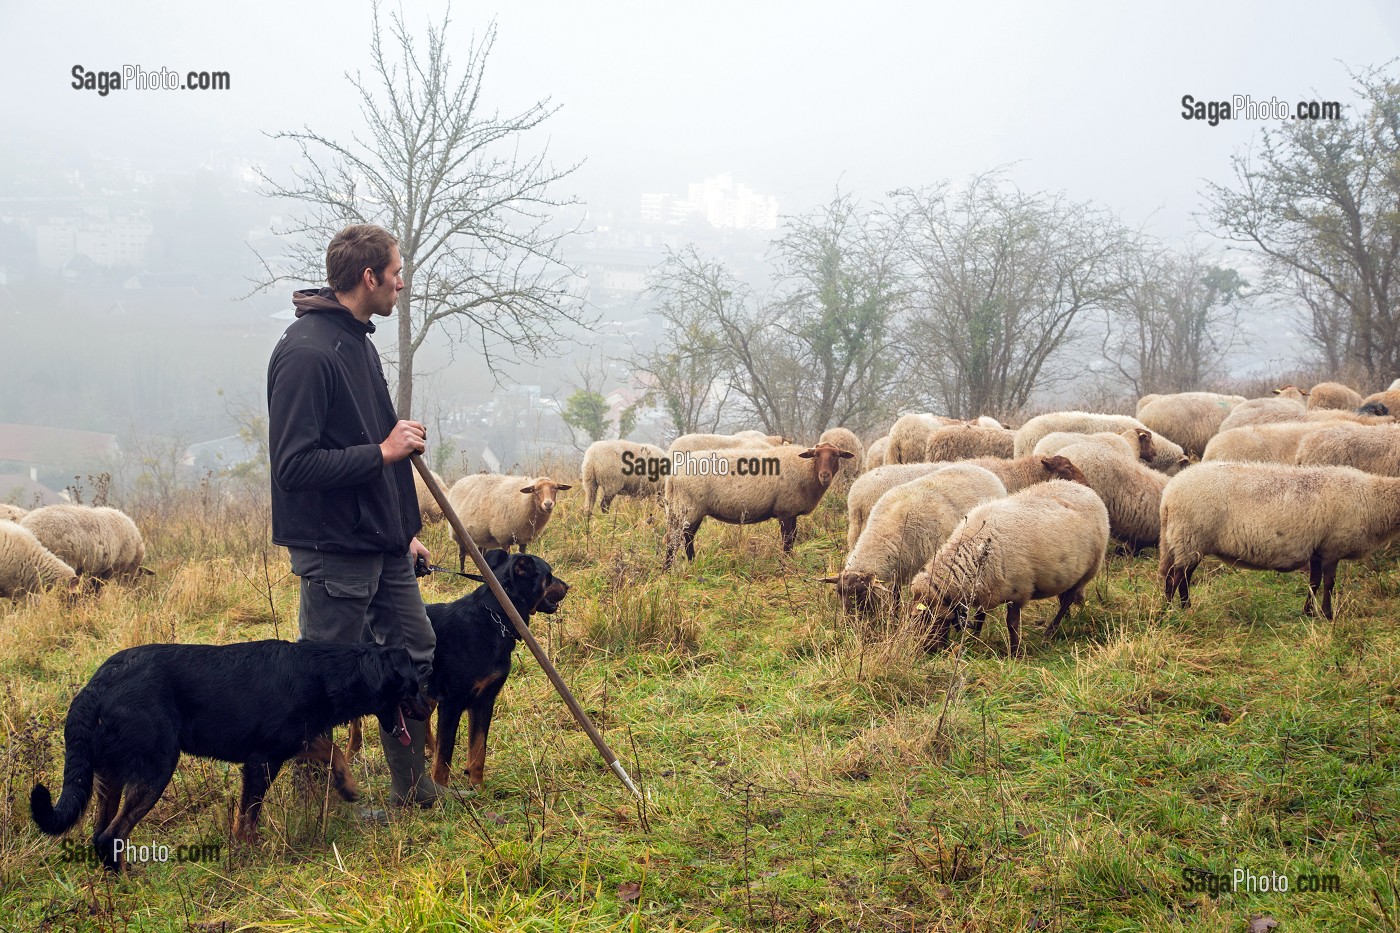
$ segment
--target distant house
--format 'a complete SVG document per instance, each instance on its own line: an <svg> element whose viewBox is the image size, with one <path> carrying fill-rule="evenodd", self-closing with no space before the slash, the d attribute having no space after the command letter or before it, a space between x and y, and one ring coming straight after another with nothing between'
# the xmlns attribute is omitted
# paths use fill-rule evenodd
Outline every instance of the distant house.
<svg viewBox="0 0 1400 933"><path fill-rule="evenodd" d="M27 508L56 504L67 501L65 496L36 481L32 476L23 474L0 474L0 501L14 504Z"/></svg>
<svg viewBox="0 0 1400 933"><path fill-rule="evenodd" d="M0 462L11 462L28 468L75 468L114 458L120 454L115 435L90 431L29 425L0 423Z"/></svg>

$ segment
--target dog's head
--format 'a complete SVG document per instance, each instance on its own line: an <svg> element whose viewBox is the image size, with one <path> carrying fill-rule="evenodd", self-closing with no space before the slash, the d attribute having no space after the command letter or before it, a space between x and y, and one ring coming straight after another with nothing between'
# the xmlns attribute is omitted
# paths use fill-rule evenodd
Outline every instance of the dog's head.
<svg viewBox="0 0 1400 933"><path fill-rule="evenodd" d="M551 566L543 559L531 554L510 554L500 549L492 549L484 555L487 563L500 581L508 596L526 621L533 612L553 614L569 589L569 585L553 575Z"/></svg>
<svg viewBox="0 0 1400 933"><path fill-rule="evenodd" d="M394 734L402 728L401 718L425 720L430 712L421 695L418 671L404 647L389 647L381 648L376 646L370 649L374 654L373 665L375 681L373 685L380 704L375 714L386 731Z"/></svg>

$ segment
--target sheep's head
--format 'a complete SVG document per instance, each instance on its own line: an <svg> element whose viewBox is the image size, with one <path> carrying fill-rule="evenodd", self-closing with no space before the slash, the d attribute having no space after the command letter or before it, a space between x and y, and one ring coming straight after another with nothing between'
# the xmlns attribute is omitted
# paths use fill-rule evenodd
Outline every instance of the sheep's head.
<svg viewBox="0 0 1400 933"><path fill-rule="evenodd" d="M529 486L522 488L520 492L533 497L535 508L539 511L550 514L554 510L557 493L567 491L573 487L568 484L560 484L546 477L539 477Z"/></svg>
<svg viewBox="0 0 1400 933"><path fill-rule="evenodd" d="M830 444L820 443L798 454L799 458L812 459L816 477L821 486L828 486L832 482L840 468L842 459L850 459L855 456L850 452L841 450Z"/></svg>
<svg viewBox="0 0 1400 933"><path fill-rule="evenodd" d="M1356 414L1361 415L1386 416L1390 414L1388 406L1379 400L1375 400L1364 404L1356 410Z"/></svg>
<svg viewBox="0 0 1400 933"><path fill-rule="evenodd" d="M1273 394L1281 398L1291 399L1297 401L1304 401L1309 393L1301 389L1295 385L1290 384L1273 389Z"/></svg>
<svg viewBox="0 0 1400 933"><path fill-rule="evenodd" d="M845 611L867 613L873 611L880 602L898 606L898 589L893 589L887 582L877 579L873 572L842 571L839 575L821 578L819 582L834 584L842 600Z"/></svg>
<svg viewBox="0 0 1400 933"><path fill-rule="evenodd" d="M1067 458L1059 455L1041 458L1041 464L1046 472L1048 479L1055 478L1064 479L1087 486L1091 485L1082 471Z"/></svg>
<svg viewBox="0 0 1400 933"><path fill-rule="evenodd" d="M1132 429L1134 434L1134 440L1137 446L1139 459L1150 464L1156 457L1156 451L1151 431L1143 429Z"/></svg>

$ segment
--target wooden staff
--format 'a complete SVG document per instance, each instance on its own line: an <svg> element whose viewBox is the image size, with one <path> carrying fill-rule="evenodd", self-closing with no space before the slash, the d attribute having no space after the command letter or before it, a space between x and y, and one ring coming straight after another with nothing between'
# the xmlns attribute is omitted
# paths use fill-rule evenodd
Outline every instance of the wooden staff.
<svg viewBox="0 0 1400 933"><path fill-rule="evenodd" d="M448 500L446 492L423 461L420 453L410 455L410 461L439 505L458 538L479 570L489 588L513 625L519 638L526 644L573 715L618 779L640 800L641 794L613 752L565 683L522 618Z"/></svg>

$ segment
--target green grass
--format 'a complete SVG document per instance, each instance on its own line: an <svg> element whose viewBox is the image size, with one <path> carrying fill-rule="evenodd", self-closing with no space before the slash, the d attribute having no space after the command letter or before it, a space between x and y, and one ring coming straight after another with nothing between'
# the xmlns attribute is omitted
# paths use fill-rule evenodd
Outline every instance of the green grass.
<svg viewBox="0 0 1400 933"><path fill-rule="evenodd" d="M840 567L845 520L837 499L803 521L796 553L782 556L775 525L700 530L697 561L662 575L658 516L623 499L586 534L579 501L569 501L535 548L575 587L557 617L535 616L534 630L646 795L639 805L615 781L524 648L497 708L483 794L431 811L398 814L388 827L359 824L351 807L284 774L272 789L258 846L237 845L227 834L239 773L223 763L185 758L164 799L138 827L133 843L220 843L224 859L214 864L145 864L118 882L85 865L62 863L60 844L33 829L26 798L35 779L60 784L62 719L73 693L113 650L149 641L233 641L295 634L295 587L282 550L268 547L264 508L206 500L143 522L157 576L70 607L54 595L0 608L0 683L5 743L0 752L0 930L565 930L1243 930L1253 914L1270 914L1287 930L1400 930L1400 634L1393 614L1400 583L1393 553L1342 567L1337 621L1303 619L1304 577L1201 567L1189 611L1162 609L1154 554L1113 558L1054 642L1039 634L1055 602L1032 604L1023 618L1028 658L1008 661L1001 612L989 618L982 641L928 657L895 628L852 623L817 577ZM1186 893L1182 870L1337 874L1341 893ZM388 776L376 747L355 765L371 803L387 794ZM442 563L456 555L443 524L424 535ZM462 592L448 577L425 584L430 601ZM81 845L92 831L87 819L69 837Z"/></svg>

